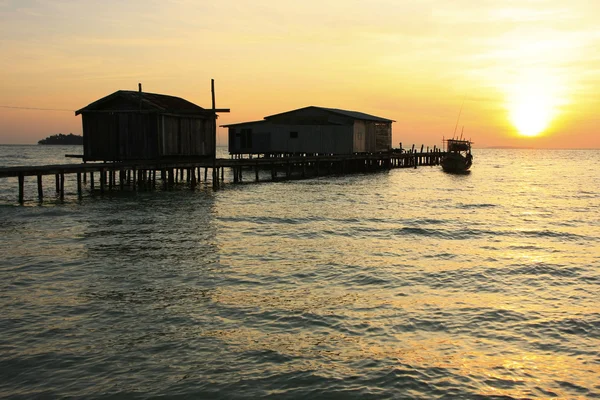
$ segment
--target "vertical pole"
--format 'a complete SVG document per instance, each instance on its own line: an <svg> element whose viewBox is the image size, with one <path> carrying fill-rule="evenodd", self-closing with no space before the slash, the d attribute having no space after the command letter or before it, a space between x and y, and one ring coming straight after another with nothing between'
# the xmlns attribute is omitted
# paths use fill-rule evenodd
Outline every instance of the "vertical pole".
<svg viewBox="0 0 600 400"><path fill-rule="evenodd" d="M37 181L38 197L41 202L43 199L43 189L42 180L42 176L43 175L39 174L37 176Z"/></svg>
<svg viewBox="0 0 600 400"><path fill-rule="evenodd" d="M95 187L94 182L94 172L92 171L90 171L90 190L93 191Z"/></svg>
<svg viewBox="0 0 600 400"><path fill-rule="evenodd" d="M213 187L216 188L218 177L219 176L215 176L216 160L216 151L217 131L216 122L217 118L216 113L215 87L214 83L214 79L211 79L211 86L212 108L213 112L212 123L213 121L212 128L212 142L213 164Z"/></svg>
<svg viewBox="0 0 600 400"><path fill-rule="evenodd" d="M58 173L56 174L55 175L55 183L56 193L59 193L60 189L60 177Z"/></svg>
<svg viewBox="0 0 600 400"><path fill-rule="evenodd" d="M64 200L64 182L65 178L64 171L61 171L60 176L60 200Z"/></svg>
<svg viewBox="0 0 600 400"><path fill-rule="evenodd" d="M23 173L19 173L18 177L19 195L19 203L22 204L23 204L24 200L24 177Z"/></svg>
<svg viewBox="0 0 600 400"><path fill-rule="evenodd" d="M82 179L81 172L77 172L77 189L78 197L82 197Z"/></svg>
<svg viewBox="0 0 600 400"><path fill-rule="evenodd" d="M102 194L104 193L105 189L105 173L104 169L100 169L100 190Z"/></svg>

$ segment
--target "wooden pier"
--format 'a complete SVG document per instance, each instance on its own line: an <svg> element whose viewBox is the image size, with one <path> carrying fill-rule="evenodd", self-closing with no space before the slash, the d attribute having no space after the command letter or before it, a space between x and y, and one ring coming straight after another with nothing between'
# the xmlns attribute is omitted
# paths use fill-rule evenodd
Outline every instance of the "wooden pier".
<svg viewBox="0 0 600 400"><path fill-rule="evenodd" d="M72 175L75 179L78 197L82 197L85 186L91 193L118 190L129 188L155 189L158 183L165 191L178 183L188 184L193 189L200 183L211 184L216 190L225 180L224 169L231 169L230 177L233 183L240 183L250 175L250 179L256 182L261 181L259 171L270 171L270 181L309 178L334 174L339 175L372 172L395 168L413 168L438 165L444 153L436 148L425 150L422 145L419 152L414 146L408 150L393 149L387 152L373 153L360 153L348 155L268 155L252 158L180 159L153 161L67 164L35 166L9 167L0 168L0 178L18 178L18 200L21 204L25 202L24 184L26 178L37 177L37 197L41 202L44 197L43 176L54 176L55 195L62 200L65 195L65 176Z"/></svg>

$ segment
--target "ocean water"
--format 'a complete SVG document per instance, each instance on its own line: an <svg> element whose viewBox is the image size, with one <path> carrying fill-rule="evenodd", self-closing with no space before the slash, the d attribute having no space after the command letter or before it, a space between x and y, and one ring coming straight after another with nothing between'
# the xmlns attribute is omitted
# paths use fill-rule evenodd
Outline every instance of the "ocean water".
<svg viewBox="0 0 600 400"><path fill-rule="evenodd" d="M73 182L69 181L63 203L49 191L42 205L37 202L34 179L27 179L25 206L18 206L16 180L0 180L0 398L306 398L371 399L600 398L600 150L474 150L474 167L469 175L449 175L434 167L271 183L227 184L217 192L202 184L193 191L183 185L170 191L127 191L77 198ZM61 156L78 152L70 148L35 146L0 146L0 166L69 162Z"/></svg>

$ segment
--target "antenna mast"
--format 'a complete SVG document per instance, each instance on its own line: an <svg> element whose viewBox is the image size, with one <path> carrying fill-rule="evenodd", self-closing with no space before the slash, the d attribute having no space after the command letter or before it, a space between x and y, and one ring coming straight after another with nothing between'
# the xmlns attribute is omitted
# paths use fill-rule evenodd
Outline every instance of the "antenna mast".
<svg viewBox="0 0 600 400"><path fill-rule="evenodd" d="M466 95L463 99L459 113L457 119L455 127L453 134L453 139L455 136L456 132L459 121L461 115L465 100Z"/></svg>

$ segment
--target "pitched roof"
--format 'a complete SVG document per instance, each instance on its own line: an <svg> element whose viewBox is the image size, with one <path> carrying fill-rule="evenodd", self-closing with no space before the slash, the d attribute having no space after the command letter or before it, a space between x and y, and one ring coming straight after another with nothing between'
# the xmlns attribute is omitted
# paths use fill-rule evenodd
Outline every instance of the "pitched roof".
<svg viewBox="0 0 600 400"><path fill-rule="evenodd" d="M104 104L112 100L118 99L122 99L133 104L139 104L141 96L143 110L153 110L174 113L205 113L208 111L201 107L182 98L168 95L134 91L123 90L119 90L92 103L76 112L76 116L82 112L89 111L102 110Z"/></svg>
<svg viewBox="0 0 600 400"><path fill-rule="evenodd" d="M302 110L313 108L322 110L328 112L349 117L356 120L363 120L379 122L396 122L392 120L372 115L360 112L340 109L334 108L330 108L315 106L309 106L289 111L268 116L264 118L269 120L269 118Z"/></svg>

